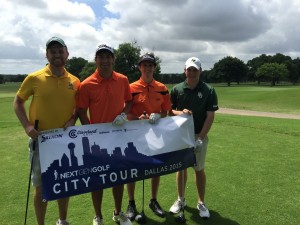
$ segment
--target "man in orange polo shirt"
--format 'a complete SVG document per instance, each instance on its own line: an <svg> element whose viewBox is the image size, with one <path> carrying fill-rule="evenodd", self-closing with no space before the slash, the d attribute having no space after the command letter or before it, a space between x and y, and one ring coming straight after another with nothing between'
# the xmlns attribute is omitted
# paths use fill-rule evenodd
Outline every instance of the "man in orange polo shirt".
<svg viewBox="0 0 300 225"><path fill-rule="evenodd" d="M141 73L141 76L139 80L129 85L131 89L133 99L132 102L132 107L128 115L128 120L149 119L149 123L153 124L157 123L160 118L166 116L168 111L171 109L170 96L167 87L163 84L157 81L153 77L154 72L156 65L156 61L155 57L153 53L147 53L140 57L138 62L138 66ZM149 204L150 209L157 215L161 217L165 217L165 213L157 201L157 195L160 181L160 177L155 177L151 179L151 183L152 197ZM130 220L134 219L137 213L134 197L135 183L131 183L127 184L129 203L127 210L127 215Z"/></svg>
<svg viewBox="0 0 300 225"><path fill-rule="evenodd" d="M96 71L82 82L79 92L79 99L78 103L79 109L79 117L82 124L87 124L106 123L111 122L115 125L121 125L127 120L126 116L131 106L131 95L128 78L122 74L113 71L113 65L115 60L114 55L114 49L108 45L102 44L97 47L95 55L95 60L97 67ZM113 195L115 203L115 207L113 215L113 220L122 225L133 225L121 210L124 187L124 185L119 185L112 188ZM95 212L95 216L93 220L93 225L103 225L103 220L101 206L103 194L103 190L92 192L92 199ZM86 114L89 110L89 116Z"/></svg>

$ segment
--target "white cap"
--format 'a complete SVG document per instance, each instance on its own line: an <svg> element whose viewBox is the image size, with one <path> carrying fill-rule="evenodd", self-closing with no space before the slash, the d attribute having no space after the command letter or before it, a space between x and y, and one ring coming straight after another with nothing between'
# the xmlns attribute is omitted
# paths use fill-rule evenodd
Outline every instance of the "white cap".
<svg viewBox="0 0 300 225"><path fill-rule="evenodd" d="M102 44L98 45L96 49L96 55L97 53L97 52L103 50L107 50L111 52L113 54L114 54L114 50L110 45L106 44Z"/></svg>
<svg viewBox="0 0 300 225"><path fill-rule="evenodd" d="M195 57L192 57L188 59L185 64L185 69L187 69L191 67L195 67L197 70L200 70L201 66L201 63L199 59Z"/></svg>

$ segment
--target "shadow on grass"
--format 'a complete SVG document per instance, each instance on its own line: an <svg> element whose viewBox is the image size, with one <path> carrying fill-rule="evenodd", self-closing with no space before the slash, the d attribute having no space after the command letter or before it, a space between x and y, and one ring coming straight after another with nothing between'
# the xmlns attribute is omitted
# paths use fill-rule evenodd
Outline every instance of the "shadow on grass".
<svg viewBox="0 0 300 225"><path fill-rule="evenodd" d="M199 215L199 211L195 208L193 208L186 206L185 211L186 225L190 224L209 225L240 225L239 223L228 218L226 218L222 217L219 213L213 210L210 210L211 218L209 219L201 219ZM159 225L163 224L172 225L182 224L175 221L176 215L166 212L166 217L164 218L159 218L155 216L151 215L149 216L145 215L146 217L146 225L148 224L153 225ZM133 222L133 224L138 224L137 222Z"/></svg>
<svg viewBox="0 0 300 225"><path fill-rule="evenodd" d="M190 218L186 218L188 225L188 221L191 220L197 224L204 225L218 224L223 225L240 225L239 223L228 218L226 218L222 217L219 213L215 211L210 209L210 218L208 219L202 219L200 218L198 209L187 206L185 209L185 211L189 212L192 216Z"/></svg>

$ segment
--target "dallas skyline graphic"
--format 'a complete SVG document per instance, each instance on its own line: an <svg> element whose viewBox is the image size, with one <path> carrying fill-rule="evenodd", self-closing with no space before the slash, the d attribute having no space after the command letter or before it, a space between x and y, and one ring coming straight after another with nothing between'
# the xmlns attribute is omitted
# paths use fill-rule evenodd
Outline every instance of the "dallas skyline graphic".
<svg viewBox="0 0 300 225"><path fill-rule="evenodd" d="M186 168L194 163L193 151L186 151L189 149L181 149L181 150L148 156L139 152L133 142L128 142L122 153L121 147L115 147L109 155L107 148L102 148L95 142L91 145L88 137L82 137L82 146L76 146L72 141L65 146L69 149L70 157L65 153L58 159L53 160L42 175L43 189L43 199L50 200L54 200L59 198L81 194L118 185L167 174L172 172L176 172L179 168L172 167L172 165L177 165L180 161L180 168ZM74 155L80 148L84 153L80 156ZM78 162L78 157L82 157L82 166Z"/></svg>
<svg viewBox="0 0 300 225"><path fill-rule="evenodd" d="M135 161L148 161L153 163L153 158L144 154L139 153L133 142L128 142L124 150L124 154L123 155L121 147L117 147L109 154L107 148L100 148L100 146L94 142L94 143L91 147L88 137L82 137L82 147L83 151L82 160L83 164L79 166L77 157L75 154L75 149L76 145L71 141L67 146L70 152L70 158L65 152L60 159L54 160L43 174L48 175L61 173L75 169L77 170L82 168L105 165L113 163L116 163L116 160L120 160L125 159L129 160L131 159L135 159Z"/></svg>

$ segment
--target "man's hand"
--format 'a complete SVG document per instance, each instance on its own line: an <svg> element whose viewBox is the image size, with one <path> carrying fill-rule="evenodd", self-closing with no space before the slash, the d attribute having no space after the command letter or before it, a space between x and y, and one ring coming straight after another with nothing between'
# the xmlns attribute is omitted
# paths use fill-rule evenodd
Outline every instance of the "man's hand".
<svg viewBox="0 0 300 225"><path fill-rule="evenodd" d="M199 137L195 142L195 151L200 151L202 149L203 143L201 139Z"/></svg>
<svg viewBox="0 0 300 225"><path fill-rule="evenodd" d="M127 117L125 113L122 113L116 117L112 123L112 124L116 126L120 126L124 124L127 120Z"/></svg>
<svg viewBox="0 0 300 225"><path fill-rule="evenodd" d="M184 114L191 115L192 115L192 111L191 111L187 109L183 109L182 113Z"/></svg>
<svg viewBox="0 0 300 225"><path fill-rule="evenodd" d="M30 137L35 140L36 140L38 139L39 131L36 130L33 125L30 125L26 127L25 131L29 137Z"/></svg>
<svg viewBox="0 0 300 225"><path fill-rule="evenodd" d="M157 121L161 118L161 115L158 113L151 113L149 117L149 122L150 124L154 124L158 122Z"/></svg>

